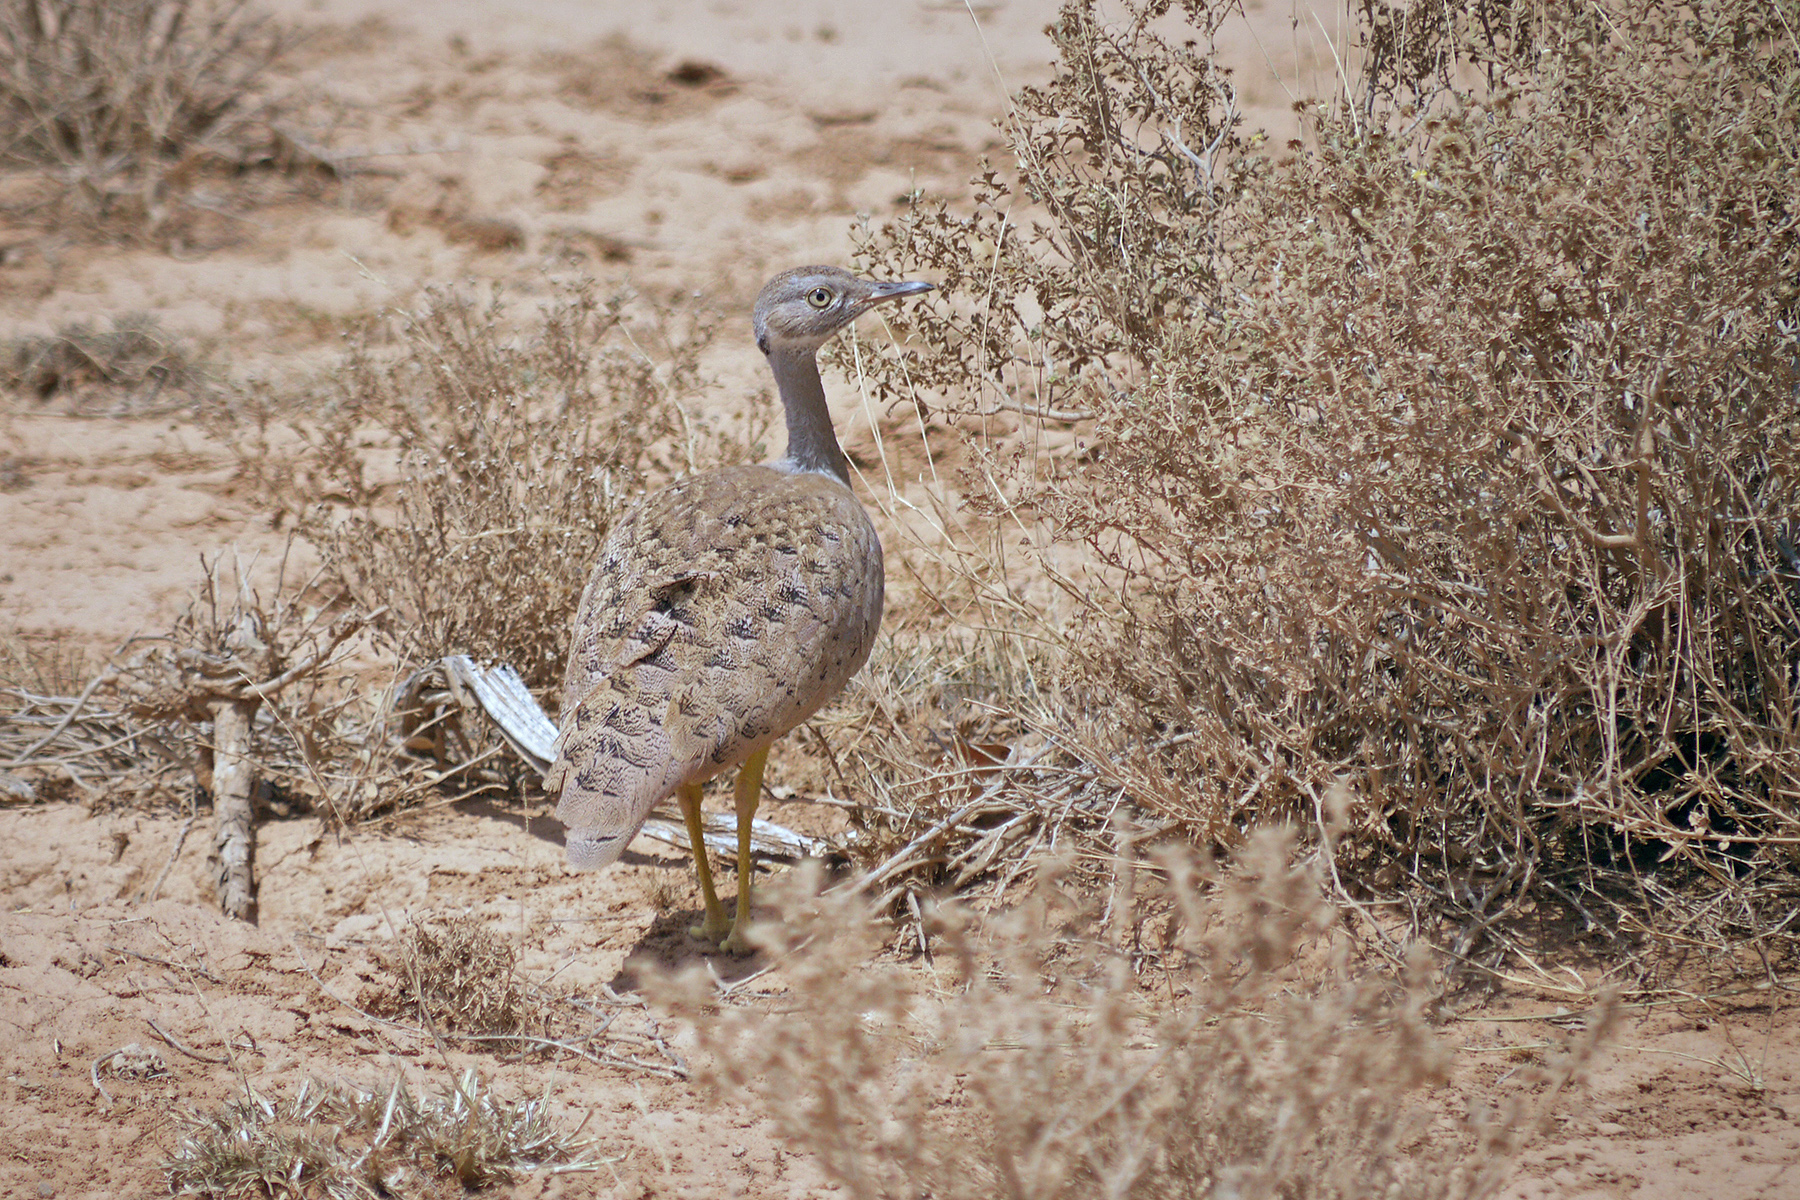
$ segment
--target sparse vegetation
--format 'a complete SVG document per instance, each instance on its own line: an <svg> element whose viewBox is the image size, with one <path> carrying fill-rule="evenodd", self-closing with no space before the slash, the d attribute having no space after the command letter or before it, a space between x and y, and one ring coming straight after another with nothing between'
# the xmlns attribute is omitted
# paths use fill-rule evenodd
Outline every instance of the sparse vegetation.
<svg viewBox="0 0 1800 1200"><path fill-rule="evenodd" d="M535 1011L516 972L516 957L512 946L471 915L413 922L394 948L390 968L403 996L399 1010L411 1013L428 1027L443 1032L498 1036L542 1030L543 1014Z"/></svg>
<svg viewBox="0 0 1800 1200"><path fill-rule="evenodd" d="M877 380L885 398L936 390L980 457L966 493L1010 530L1038 530L1032 569L1059 584L1071 614L1032 631L1057 643L1063 692L1110 729L1099 753L1139 807L1226 847L1268 822L1317 823L1322 792L1340 778L1352 789L1354 818L1335 865L1354 890L1428 895L1451 948L1487 961L1507 951L1515 918L1561 912L1616 954L1680 928L1669 945L1792 947L1796 871L1800 561L1792 550L1800 460L1799 259L1791 185L1800 156L1793 5L1354 6L1364 46L1362 77L1348 94L1301 106L1306 141L1273 153L1236 124L1232 86L1208 48L1231 3L1186 2L1187 44L1157 34L1170 2L1131 3L1116 25L1074 0L1052 28L1062 60L1050 85L1021 92L1006 127L1017 173L985 172L966 215L937 201L867 234L864 255L880 271L936 274L942 299L895 316L929 351Z"/></svg>
<svg viewBox="0 0 1800 1200"><path fill-rule="evenodd" d="M748 1098L852 1197L1490 1197L1606 1033L1614 1004L1594 999L1600 974L1649 990L1661 969L1757 966L1779 987L1800 947L1800 403L1800 51L1795 0L1639 10L1619 0L1350 5L1362 39L1339 95L1301 105L1302 139L1279 149L1238 124L1232 82L1209 47L1236 0L1066 2L1052 81L1015 97L1008 162L859 236L868 269L937 282L933 302L886 315L925 352L882 357L845 342L838 363L867 375L878 412L954 423L963 489L880 481L892 598L885 638L856 686L793 741L780 781L849 805L854 872L829 891L804 867L779 918L757 924L767 957L727 982L717 962L648 989L693 1022L711 1095ZM226 594L212 574L189 612L104 670L15 637L0 642L0 797L11 803L181 791L192 825L227 756L242 769L235 817L300 799L346 824L431 801L534 786L473 721L461 726L433 660L452 652L511 663L542 694L560 677L571 614L611 520L642 491L687 471L766 456L767 398L721 420L700 371L711 315L576 279L534 311L499 286L443 288L356 327L345 359L317 390L194 408L239 450L238 489L319 558L306 584ZM213 183L287 161L269 80L283 37L240 0L0 4L2 202L72 226L176 240ZM690 1077L650 1002L571 972L534 980L490 915L414 916L393 946L369 950L372 911L400 892L380 862L326 900L336 975L290 948L343 1022L305 1021L307 1037L506 1056L508 1069ZM589 1161L541 1102L500 1102L472 1071L440 1090L310 1082L280 1101L251 1086L182 1127L164 1170L176 1195L435 1195ZM134 322L8 345L0 383L24 395L140 414L209 389L189 351ZM1589 1024L1562 1045L1483 1044L1520 1070L1465 1091L1436 1022L1445 992L1541 961L1526 938L1598 948L1602 965L1546 988L1588 1004ZM173 957L90 939L94 996L125 996L99 951L181 976L223 1059L155 1026L175 1054L225 1070L259 1052L213 995L266 968L285 1029L315 995L291 966L239 967L265 950ZM697 112L736 86L704 64L612 74L565 55L543 60L566 100L636 117ZM184 827L152 884L129 863L79 886L154 900L183 850ZM522 923L544 877L529 863L504 884ZM71 874L44 925L84 929ZM486 83L458 100L483 122L511 93ZM1741 1052L1711 1064L1760 1091L1761 1061ZM685 875L646 884L652 905L688 906ZM0 489L29 484L25 458L0 458ZM654 954L681 938L673 916L643 935ZM336 850L308 829L289 865Z"/></svg>
<svg viewBox="0 0 1800 1200"><path fill-rule="evenodd" d="M171 1194L227 1198L285 1194L342 1200L438 1196L446 1179L470 1192L512 1182L521 1175L545 1168L584 1169L587 1144L557 1125L543 1100L503 1101L471 1070L431 1093L416 1089L398 1072L381 1085L366 1090L345 1082L304 1081L285 1101L266 1097L252 1087L211 1114L196 1114L164 1168Z"/></svg>
<svg viewBox="0 0 1800 1200"><path fill-rule="evenodd" d="M698 971L660 986L692 1008L717 1081L762 1100L785 1134L812 1150L832 1180L853 1197L1243 1197L1486 1197L1497 1192L1526 1136L1591 1053L1610 1012L1545 1061L1490 1115L1460 1117L1450 1092L1424 1098L1446 1079L1451 1057L1425 1016L1426 989L1352 971L1341 921L1283 837L1257 834L1229 874L1199 865L1185 850L1159 855L1154 869L1119 860L1112 892L1096 895L1050 859L1021 905L984 920L952 901L929 915L938 965L923 970L874 959L879 942L860 900L802 890L781 924L759 927L778 955L789 988L777 1011L715 1000L715 983Z"/></svg>
<svg viewBox="0 0 1800 1200"><path fill-rule="evenodd" d="M127 316L105 331L81 324L67 325L51 335L11 340L3 355L11 361L0 367L0 387L38 403L58 403L81 415L145 415L197 405L215 391L191 346L165 334L151 318Z"/></svg>
<svg viewBox="0 0 1800 1200"><path fill-rule="evenodd" d="M1071 0L1053 30L1064 63L1050 85L1021 92L1008 127L1018 175L982 174L969 215L929 202L865 238L872 266L938 277L945 302L893 315L929 353L863 363L882 399L938 400L970 436L969 506L993 527L895 558L936 605L876 660L894 686L863 688L818 728L847 736L817 769L862 790L864 848L890 901L931 882L1012 881L1041 846L1105 833L1121 805L1192 841L1229 848L1261 824L1320 825L1326 791L1348 788L1351 822L1330 850L1348 894L1427 894L1444 943L1466 959L1506 953L1515 917L1563 913L1622 953L1673 920L1723 946L1778 929L1800 888L1791 844L1800 816L1788 783L1800 746L1792 678L1800 619L1791 511L1800 470L1794 285L1800 269L1789 196L1800 71L1777 9L1598 18L1553 4L1481 25L1450 11L1364 5L1361 82L1332 101L1303 106L1306 141L1273 153L1238 127L1231 86L1207 47L1229 4L1184 4L1193 43L1155 33L1170 4L1134 4L1118 25ZM501 298L438 290L405 318L364 328L323 405L239 432L249 482L321 552L329 581L357 611L375 612L398 676L451 651L511 662L539 689L558 678L568 621L599 542L622 503L678 471L751 456L768 414L752 413L741 441L688 416L708 323L578 282L562 286L538 318L515 322ZM345 782L340 814L382 811L428 786L381 787L380 747L308 759L309 775ZM1033 595L1004 576L1023 562Z"/></svg>
<svg viewBox="0 0 1800 1200"><path fill-rule="evenodd" d="M698 383L697 357L710 336L710 325L687 314L647 309L623 293L603 299L589 279L563 285L535 319L511 327L504 300L440 289L401 322L397 348L382 346L380 324L367 328L355 343L324 405L276 423L306 441L297 452L273 450L270 425L243 444L246 468L277 510L286 509L323 555L330 573L359 605L390 609L381 628L409 668L455 651L512 664L533 687L560 681L569 623L600 543L617 512L652 480L691 466L694 455L725 457L745 450L687 417L682 407ZM659 456L672 438L688 460L671 464Z"/></svg>
<svg viewBox="0 0 1800 1200"><path fill-rule="evenodd" d="M320 165L278 127L281 96L273 73L292 36L246 0L70 0L52 5L33 0L0 2L0 168L24 177L24 188L9 193L10 204L66 232L95 231L166 241L183 238L197 214L222 207L218 191L233 178L259 168L293 169Z"/></svg>

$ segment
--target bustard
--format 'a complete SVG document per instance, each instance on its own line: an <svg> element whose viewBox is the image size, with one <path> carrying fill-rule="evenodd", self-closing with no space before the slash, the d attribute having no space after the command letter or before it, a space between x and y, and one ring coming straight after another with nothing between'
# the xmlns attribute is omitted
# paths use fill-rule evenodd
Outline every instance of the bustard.
<svg viewBox="0 0 1800 1200"><path fill-rule="evenodd" d="M769 747L837 694L868 658L882 613L884 578L881 545L866 512L849 487L847 462L834 433L814 354L829 337L874 305L930 290L927 282L871 282L832 266L785 271L764 286L754 306L755 337L774 374L789 430L787 453L775 464L726 468L687 478L640 500L611 529L580 602L564 682L556 754L545 785L566 828L567 860L578 869L598 869L616 860L657 804L673 793L679 799L705 904L705 921L691 931L733 953L745 953L750 901L750 835ZM736 917L728 918L716 895L701 831L701 798L704 782L740 764L735 793L739 838Z"/></svg>

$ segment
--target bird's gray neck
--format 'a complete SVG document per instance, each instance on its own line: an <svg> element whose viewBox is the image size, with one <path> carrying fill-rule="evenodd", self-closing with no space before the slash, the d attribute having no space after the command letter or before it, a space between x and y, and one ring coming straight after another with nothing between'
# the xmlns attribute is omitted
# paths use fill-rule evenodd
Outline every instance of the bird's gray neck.
<svg viewBox="0 0 1800 1200"><path fill-rule="evenodd" d="M768 357L785 411L789 438L785 462L795 470L828 474L849 485L848 461L836 438L813 350L776 348Z"/></svg>

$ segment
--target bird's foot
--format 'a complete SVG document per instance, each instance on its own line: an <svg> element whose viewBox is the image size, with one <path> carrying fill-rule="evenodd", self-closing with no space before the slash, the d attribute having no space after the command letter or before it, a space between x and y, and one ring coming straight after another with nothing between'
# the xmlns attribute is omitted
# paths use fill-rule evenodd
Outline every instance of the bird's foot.
<svg viewBox="0 0 1800 1200"><path fill-rule="evenodd" d="M736 921L728 934L719 944L721 951L735 956L746 956L755 952L755 948L751 945L745 934L748 927L748 921Z"/></svg>
<svg viewBox="0 0 1800 1200"><path fill-rule="evenodd" d="M730 933L734 933L733 922L722 913L708 914L703 923L690 926L688 932L691 937L708 942L717 944Z"/></svg>

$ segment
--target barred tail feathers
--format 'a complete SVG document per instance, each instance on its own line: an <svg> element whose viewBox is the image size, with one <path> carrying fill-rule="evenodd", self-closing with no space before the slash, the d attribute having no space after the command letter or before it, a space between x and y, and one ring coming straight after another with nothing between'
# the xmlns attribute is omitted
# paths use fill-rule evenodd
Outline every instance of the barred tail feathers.
<svg viewBox="0 0 1800 1200"><path fill-rule="evenodd" d="M556 757L545 779L545 791L558 797L555 815L566 827L565 847L569 865L578 870L596 870L616 862L658 802L672 794L679 781L679 771L671 761L668 734L638 708L602 684L581 701L556 740Z"/></svg>

